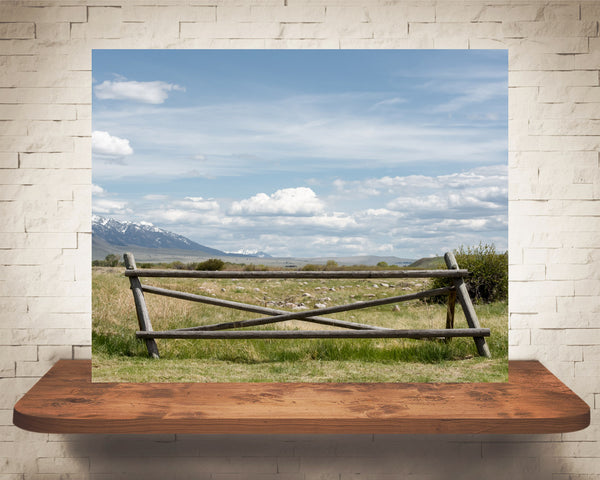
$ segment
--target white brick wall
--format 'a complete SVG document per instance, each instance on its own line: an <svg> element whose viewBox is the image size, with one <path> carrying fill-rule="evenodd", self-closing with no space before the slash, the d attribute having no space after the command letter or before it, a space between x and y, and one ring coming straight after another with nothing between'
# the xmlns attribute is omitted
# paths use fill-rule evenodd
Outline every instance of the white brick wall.
<svg viewBox="0 0 600 480"><path fill-rule="evenodd" d="M0 7L0 480L159 478L350 480L364 479L523 478L565 480L600 480L600 5L597 1L485 0L454 1L236 0L3 0ZM91 48L509 48L510 286L510 357L539 359L592 407L592 425L584 431L558 435L487 436L303 435L269 436L184 436L50 435L29 433L12 426L12 405L58 358L90 358L90 312Z"/></svg>

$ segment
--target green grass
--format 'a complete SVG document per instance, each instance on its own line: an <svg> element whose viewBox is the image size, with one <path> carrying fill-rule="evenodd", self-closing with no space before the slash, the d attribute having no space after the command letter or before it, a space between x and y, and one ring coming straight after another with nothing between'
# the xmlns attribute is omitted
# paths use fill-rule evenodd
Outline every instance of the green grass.
<svg viewBox="0 0 600 480"><path fill-rule="evenodd" d="M161 360L148 359L144 343L134 337L138 326L128 279L124 277L122 268L93 268L93 381L164 382L168 381L235 382L439 382L506 381L508 377L507 302L476 306L481 325L492 330L487 339L493 359L479 358L472 338L456 338L448 343L437 340L386 339L194 340L157 340ZM307 308L314 308L317 302L329 306L408 293L426 288L427 281L418 279L362 280L263 280L161 279L144 279L144 283L172 289L287 310L291 304L304 303ZM261 315L146 294L148 309L155 331L257 317ZM399 312L390 305L330 315L334 318L401 329L420 328L445 328L445 305L412 301L398 304ZM255 328L272 329L326 329L330 327L299 321L289 321ZM457 305L455 328L467 328L461 309Z"/></svg>

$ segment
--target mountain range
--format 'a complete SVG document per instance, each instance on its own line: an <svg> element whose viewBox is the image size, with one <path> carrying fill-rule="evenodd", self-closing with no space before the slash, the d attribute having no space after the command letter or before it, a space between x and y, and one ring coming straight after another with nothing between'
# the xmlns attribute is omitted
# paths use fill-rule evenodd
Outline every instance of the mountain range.
<svg viewBox="0 0 600 480"><path fill-rule="evenodd" d="M93 215L92 220L92 259L103 259L107 255L112 253L121 254L126 251L137 253L136 257L145 258L149 256L154 258L168 256L168 251L174 256L181 255L199 257L253 257L264 258L270 256L264 252L241 249L237 252L226 252L200 244L184 236L155 226L147 222L136 222L124 221Z"/></svg>
<svg viewBox="0 0 600 480"><path fill-rule="evenodd" d="M374 265L383 260L390 265L408 265L415 260L390 256L386 257L374 256L342 257L295 258L289 257L281 258L273 257L262 251L250 250L242 247L234 252L226 252L200 244L184 236L155 226L147 222L120 221L116 219L92 215L92 260L101 260L110 254L116 254L120 256L126 252L132 252L138 261L155 262L170 262L175 261L190 262L208 258L220 258L226 261L231 261L249 263L260 263L272 265L302 266L307 263L325 263L329 260L334 260L341 265L363 264Z"/></svg>

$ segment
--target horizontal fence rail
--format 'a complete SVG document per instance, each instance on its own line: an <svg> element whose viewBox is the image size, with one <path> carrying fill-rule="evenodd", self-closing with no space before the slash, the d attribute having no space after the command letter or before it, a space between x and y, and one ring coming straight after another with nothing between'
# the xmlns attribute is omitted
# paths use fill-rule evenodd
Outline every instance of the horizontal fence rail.
<svg viewBox="0 0 600 480"><path fill-rule="evenodd" d="M223 279L342 279L399 278L432 278L436 277L449 278L456 278L468 276L468 270L395 270L373 271L207 271L185 270L133 269L125 271L125 277L155 277L178 278L200 278Z"/></svg>
<svg viewBox="0 0 600 480"><path fill-rule="evenodd" d="M490 336L490 330L485 328L476 329L467 328L450 330L442 329L397 330L397 329L362 331L355 330L351 331L301 330L274 330L252 331L184 331L180 330L158 331L139 331L135 334L140 338L205 339L283 339L290 338L294 339L325 338L409 338L413 339L459 337Z"/></svg>
<svg viewBox="0 0 600 480"><path fill-rule="evenodd" d="M490 329L481 328L463 280L470 274L467 270L459 269L452 253L446 253L445 258L448 270L403 270L321 271L216 271L137 269L133 255L124 254L126 268L125 275L129 278L134 297L140 330L135 335L145 341L150 355L158 359L158 350L155 339L295 339L340 338L406 338L417 339L436 338L473 337L480 355L489 357L490 353L484 338L490 336ZM435 289L371 300L359 301L348 304L292 312L141 284L139 277L174 278L248 279L377 279L408 278L451 278L453 285ZM321 316L336 313L386 305L441 295L448 295L446 329L394 329L335 319ZM267 315L259 318L161 331L153 331L143 293L153 294ZM289 320L296 320L343 328L347 330L230 330L284 322ZM455 301L458 298L470 328L453 329Z"/></svg>

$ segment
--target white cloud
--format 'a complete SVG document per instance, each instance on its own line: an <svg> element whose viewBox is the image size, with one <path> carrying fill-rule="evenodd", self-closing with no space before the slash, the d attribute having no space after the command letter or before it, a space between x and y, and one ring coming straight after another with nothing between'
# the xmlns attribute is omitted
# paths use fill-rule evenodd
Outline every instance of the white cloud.
<svg viewBox="0 0 600 480"><path fill-rule="evenodd" d="M106 192L105 191L101 186L94 184L92 184L92 188L91 190L93 195L102 195Z"/></svg>
<svg viewBox="0 0 600 480"><path fill-rule="evenodd" d="M105 131L94 131L92 134L92 151L97 154L111 156L124 156L133 154L133 150L129 144L129 140L111 135Z"/></svg>
<svg viewBox="0 0 600 480"><path fill-rule="evenodd" d="M220 226L232 224L232 218L225 217L216 212L178 208L164 208L164 209L145 211L145 217L150 218L159 223L186 225L186 228L193 226ZM235 226L237 228L244 226L244 221L236 221ZM201 235L207 232L199 232Z"/></svg>
<svg viewBox="0 0 600 480"><path fill-rule="evenodd" d="M497 98L501 98L505 96L509 86L505 80L500 82L474 83L470 83L466 85L459 84L458 89L461 93L450 100L433 108L434 112L444 113L457 111L474 104L479 104L487 102L492 99ZM454 93L451 86L447 91Z"/></svg>
<svg viewBox="0 0 600 480"><path fill-rule="evenodd" d="M201 197L185 197L184 201L177 201L172 204L180 207L189 208L194 210L209 211L217 211L220 207L218 202L213 199L205 199Z"/></svg>
<svg viewBox="0 0 600 480"><path fill-rule="evenodd" d="M293 217L289 216L283 216L274 219L269 222L271 226L286 226L319 228L325 230L335 230L351 228L357 225L356 220L351 216L335 212L332 214L328 214L312 216Z"/></svg>
<svg viewBox="0 0 600 480"><path fill-rule="evenodd" d="M127 213L131 211L131 210L127 208L127 202L104 199L100 199L93 202L92 207L93 213L98 214L108 214Z"/></svg>
<svg viewBox="0 0 600 480"><path fill-rule="evenodd" d="M150 104L162 104L168 97L168 92L173 90L184 91L186 90L181 86L160 81L145 82L129 81L105 81L94 87L94 93L98 99L127 100Z"/></svg>
<svg viewBox="0 0 600 480"><path fill-rule="evenodd" d="M155 201L156 200L160 201L161 200L166 200L168 197L168 195L158 194L149 194L142 197L145 200Z"/></svg>
<svg viewBox="0 0 600 480"><path fill-rule="evenodd" d="M420 196L398 197L386 204L389 209L401 211L410 210L433 210L440 211L447 208L448 200L437 195Z"/></svg>
<svg viewBox="0 0 600 480"><path fill-rule="evenodd" d="M193 222L197 221L201 219L201 215L197 213L186 210L170 208L169 209L157 210L149 212L157 221L161 221L167 223L184 223Z"/></svg>
<svg viewBox="0 0 600 480"><path fill-rule="evenodd" d="M376 108L390 106L406 103L407 101L406 99L398 97L394 97L392 98L386 99L378 102L374 104L373 108Z"/></svg>
<svg viewBox="0 0 600 480"><path fill-rule="evenodd" d="M317 214L324 210L324 204L317 196L313 190L307 187L297 187L278 190L270 196L264 193L259 193L247 199L232 203L230 213L234 215L274 215L297 216L307 216Z"/></svg>

